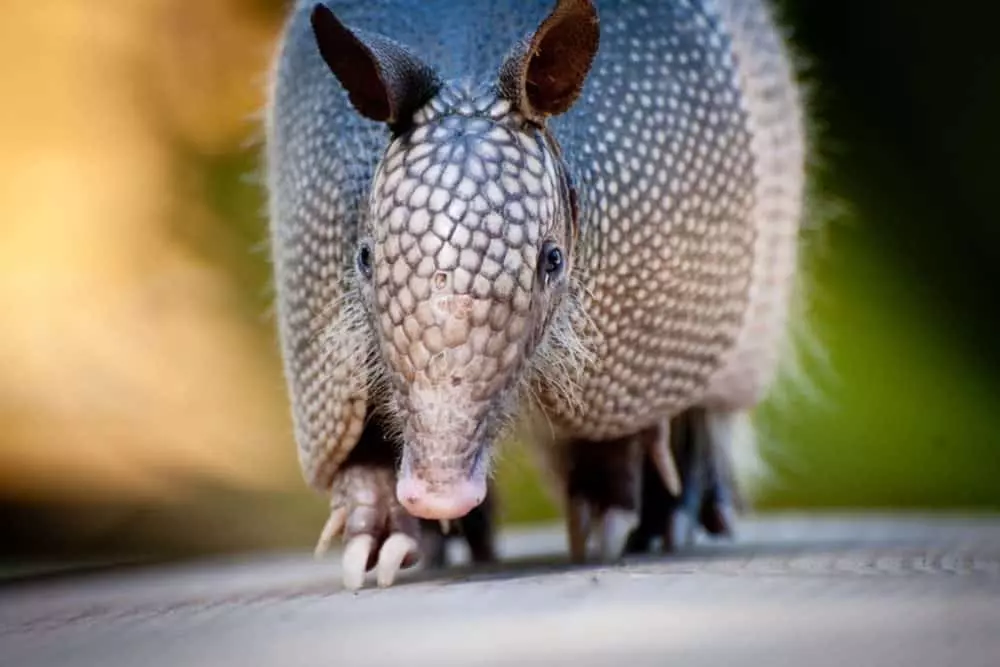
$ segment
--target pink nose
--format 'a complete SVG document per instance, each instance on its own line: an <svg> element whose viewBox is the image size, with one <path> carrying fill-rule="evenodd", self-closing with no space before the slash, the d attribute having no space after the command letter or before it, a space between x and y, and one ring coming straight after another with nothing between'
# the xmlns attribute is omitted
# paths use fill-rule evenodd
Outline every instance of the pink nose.
<svg viewBox="0 0 1000 667"><path fill-rule="evenodd" d="M448 520L462 518L479 505L485 499L486 493L485 481L466 479L438 487L433 492L424 480L408 475L398 479L396 492L398 500L409 513L416 517L426 519Z"/></svg>

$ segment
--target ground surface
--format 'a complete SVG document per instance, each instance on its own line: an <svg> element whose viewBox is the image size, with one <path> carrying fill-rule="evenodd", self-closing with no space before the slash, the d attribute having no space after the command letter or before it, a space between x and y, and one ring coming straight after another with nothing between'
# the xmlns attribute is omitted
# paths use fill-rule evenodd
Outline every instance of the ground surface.
<svg viewBox="0 0 1000 667"><path fill-rule="evenodd" d="M618 567L567 567L560 526L506 534L501 546L509 562L494 571L460 570L439 578L416 572L388 591L369 588L356 595L341 591L336 558L318 563L306 555L231 560L43 580L0 587L0 664L21 667L68 665L75 667L159 666L430 665L740 665L744 667L790 665L878 665L992 667L1000 666L1000 519L889 517L774 516L743 522L737 544L697 546L690 554L669 559L640 559Z"/></svg>

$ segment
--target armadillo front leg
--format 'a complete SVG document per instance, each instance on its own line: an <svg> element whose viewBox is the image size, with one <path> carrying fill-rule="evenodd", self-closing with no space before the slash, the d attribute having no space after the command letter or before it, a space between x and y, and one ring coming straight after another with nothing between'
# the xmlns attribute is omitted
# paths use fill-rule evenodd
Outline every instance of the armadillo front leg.
<svg viewBox="0 0 1000 667"><path fill-rule="evenodd" d="M682 450L677 455L685 488L668 529L672 532L667 549L689 545L693 542L695 530L700 528L712 536L730 536L733 530L738 502L738 490L730 468L730 448L733 435L730 424L737 415L703 408L694 408L686 414L690 421L686 441L680 443Z"/></svg>
<svg viewBox="0 0 1000 667"><path fill-rule="evenodd" d="M323 530L316 548L317 556L322 555L337 536L342 536L345 546L342 559L343 581L346 588L356 590L362 587L367 572L377 568L377 581L380 586L391 585L400 569L417 564L420 556L418 521L407 513L397 501L395 492L396 480L393 447L386 439L377 418L367 424L360 440L335 478L330 489L330 516Z"/></svg>
<svg viewBox="0 0 1000 667"><path fill-rule="evenodd" d="M331 488L331 512L316 549L317 556L322 555L339 535L345 545L342 560L343 581L346 588L356 590L362 587L367 572L375 568L378 585L384 587L392 584L400 570L422 562L431 569L447 567L446 540L460 536L464 538L470 550L473 562L478 564L496 562L492 502L485 502L447 529L438 522L420 521L410 515L398 502L395 491L396 484L395 459L391 444L385 440L377 422L373 420L367 427L360 441L335 479Z"/></svg>
<svg viewBox="0 0 1000 667"><path fill-rule="evenodd" d="M590 539L596 532L599 543L600 560L612 560L621 555L620 547L638 520L639 473L641 469L641 457L634 437L612 442L574 441L569 447L568 456L567 493L568 497L567 514L569 544L571 559L576 562L584 562L587 558Z"/></svg>

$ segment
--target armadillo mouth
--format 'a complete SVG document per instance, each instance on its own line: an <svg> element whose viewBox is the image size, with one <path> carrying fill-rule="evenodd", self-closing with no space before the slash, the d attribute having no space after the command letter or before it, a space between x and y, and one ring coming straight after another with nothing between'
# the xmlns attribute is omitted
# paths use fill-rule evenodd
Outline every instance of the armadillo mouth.
<svg viewBox="0 0 1000 667"><path fill-rule="evenodd" d="M434 520L452 520L464 517L484 501L487 493L487 466L484 446L479 446L470 468L457 471L453 469L440 470L432 469L415 472L405 448L398 478L396 492L398 501L412 515L418 518Z"/></svg>

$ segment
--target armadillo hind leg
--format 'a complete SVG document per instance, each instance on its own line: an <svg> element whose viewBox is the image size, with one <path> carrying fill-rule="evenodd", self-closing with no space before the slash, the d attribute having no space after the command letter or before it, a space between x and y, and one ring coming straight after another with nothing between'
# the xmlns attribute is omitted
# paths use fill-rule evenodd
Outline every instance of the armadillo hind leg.
<svg viewBox="0 0 1000 667"><path fill-rule="evenodd" d="M654 552L658 546L664 551L672 551L673 522L681 502L681 493L672 493L659 475L650 456L645 456L642 463L639 523L629 536L625 548L625 553L629 555L648 554ZM670 449L676 463L687 473L682 479L682 492L688 487L683 484L690 479L690 470L685 457L690 450L689 443L690 417L685 411L671 420L669 436Z"/></svg>
<svg viewBox="0 0 1000 667"><path fill-rule="evenodd" d="M679 548L689 546L694 542L696 532L701 529L710 535L718 536L731 535L734 526L736 490L732 479L728 472L727 443L719 441L720 432L710 427L715 415L710 411L700 407L688 410L682 417L687 420L687 428L682 430L683 436L675 441L678 448L676 454L681 473L683 492L673 510L671 520L664 530L664 550L670 551Z"/></svg>
<svg viewBox="0 0 1000 667"><path fill-rule="evenodd" d="M647 456L643 463L639 522L626 544L626 553L633 554L651 553L658 542L662 551L670 552L693 543L696 531L702 530L709 535L719 537L731 536L735 528L735 519L742 504L731 468L729 452L732 436L731 422L746 417L741 413L733 413L696 407L677 415L671 422L671 449L680 471L682 492L679 496L669 491Z"/></svg>

